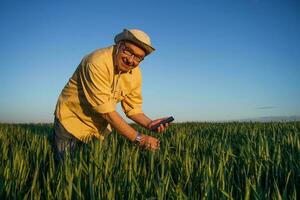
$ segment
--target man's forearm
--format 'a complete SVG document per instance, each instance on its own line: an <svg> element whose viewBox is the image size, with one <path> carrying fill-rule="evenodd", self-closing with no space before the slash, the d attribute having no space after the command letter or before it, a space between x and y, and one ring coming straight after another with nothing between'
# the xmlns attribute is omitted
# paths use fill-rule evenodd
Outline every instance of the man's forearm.
<svg viewBox="0 0 300 200"><path fill-rule="evenodd" d="M133 115L129 116L129 118L137 123L142 126L148 129L149 128L148 126L152 121L151 119L147 117L144 113L140 113Z"/></svg>
<svg viewBox="0 0 300 200"><path fill-rule="evenodd" d="M114 112L106 113L102 114L102 116L112 127L116 129L117 132L126 137L130 140L133 141L136 139L137 131L126 122L115 110Z"/></svg>

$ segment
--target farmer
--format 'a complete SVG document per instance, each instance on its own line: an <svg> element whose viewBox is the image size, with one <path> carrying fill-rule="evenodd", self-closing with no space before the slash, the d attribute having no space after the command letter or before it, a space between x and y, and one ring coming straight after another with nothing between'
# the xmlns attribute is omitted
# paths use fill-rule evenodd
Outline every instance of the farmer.
<svg viewBox="0 0 300 200"><path fill-rule="evenodd" d="M142 98L141 91L142 79L139 65L145 57L155 50L152 45L149 36L141 30L134 29L130 30L125 29L114 38L116 44L108 47L96 50L84 57L74 73L60 94L55 111L53 146L56 157L62 159L66 149L73 151L77 143L86 142L95 137L101 140L115 128L118 133L144 148L152 150L157 150L160 146L159 140L153 137L139 133L122 118L116 111L116 103L121 102L122 108L127 117L147 129L150 129L165 118L152 120L143 113L142 108ZM168 124L160 125L156 132L161 133L168 127Z"/></svg>

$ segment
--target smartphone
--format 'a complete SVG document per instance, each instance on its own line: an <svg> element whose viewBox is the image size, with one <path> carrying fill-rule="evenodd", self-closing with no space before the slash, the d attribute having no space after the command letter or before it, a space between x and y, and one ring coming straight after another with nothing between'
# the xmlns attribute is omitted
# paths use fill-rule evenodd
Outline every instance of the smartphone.
<svg viewBox="0 0 300 200"><path fill-rule="evenodd" d="M174 119L172 116L162 121L156 125L151 128L151 131L156 131L158 127L162 124L165 125L167 123L169 123L175 120Z"/></svg>

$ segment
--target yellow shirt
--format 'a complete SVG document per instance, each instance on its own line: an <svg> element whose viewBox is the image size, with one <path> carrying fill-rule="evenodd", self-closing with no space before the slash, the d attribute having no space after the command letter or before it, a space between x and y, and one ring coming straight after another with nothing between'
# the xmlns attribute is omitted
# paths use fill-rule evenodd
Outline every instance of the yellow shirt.
<svg viewBox="0 0 300 200"><path fill-rule="evenodd" d="M113 46L110 47L99 49L84 57L74 73L62 91L59 97L54 114L59 120L66 130L80 140L84 141L92 136L94 136L103 140L105 135L111 132L111 128L105 119L101 117L101 113L106 113L115 111L117 102L121 102L122 108L125 114L129 116L140 113L142 113L142 99L141 90L142 78L140 68L136 67L127 73L118 74L115 70L113 63Z"/></svg>

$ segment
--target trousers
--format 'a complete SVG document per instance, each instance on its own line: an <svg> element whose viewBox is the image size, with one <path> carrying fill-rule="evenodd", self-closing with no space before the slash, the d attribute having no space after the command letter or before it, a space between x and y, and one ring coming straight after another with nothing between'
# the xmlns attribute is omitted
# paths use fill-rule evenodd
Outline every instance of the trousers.
<svg viewBox="0 0 300 200"><path fill-rule="evenodd" d="M55 156L55 160L60 161L64 159L67 152L68 150L72 158L74 154L76 147L82 145L83 143L66 130L55 116L54 123L54 125L52 143L52 148Z"/></svg>

